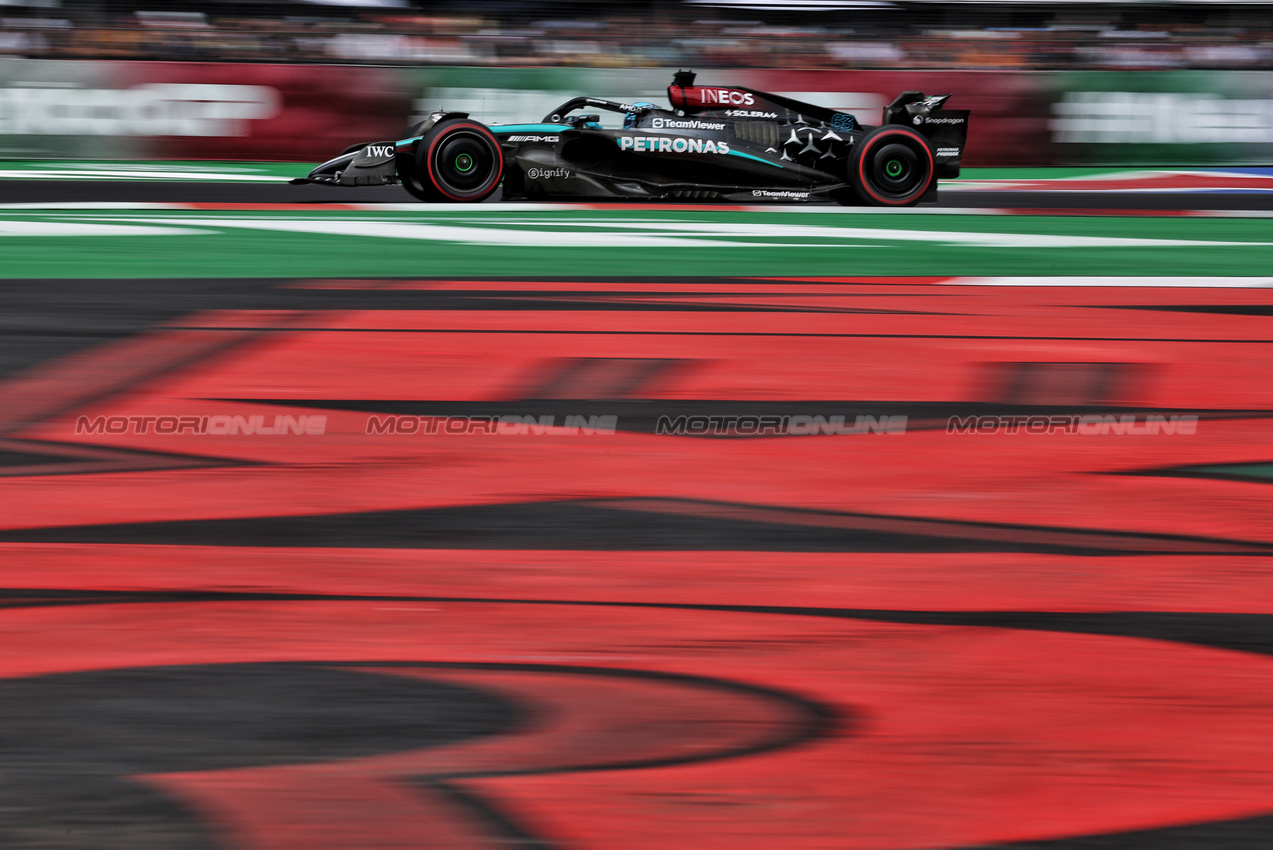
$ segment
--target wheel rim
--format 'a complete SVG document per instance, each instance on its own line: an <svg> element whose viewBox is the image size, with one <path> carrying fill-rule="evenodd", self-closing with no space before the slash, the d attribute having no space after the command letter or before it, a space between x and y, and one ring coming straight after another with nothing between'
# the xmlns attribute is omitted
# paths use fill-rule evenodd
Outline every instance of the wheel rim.
<svg viewBox="0 0 1273 850"><path fill-rule="evenodd" d="M875 193L892 200L907 199L926 187L929 177L929 167L912 145L899 141L885 143L869 154L869 160L865 175Z"/></svg>
<svg viewBox="0 0 1273 850"><path fill-rule="evenodd" d="M478 196L490 189L500 174L500 149L485 134L476 129L458 128L445 135L435 146L430 164L431 175L440 190L454 197Z"/></svg>

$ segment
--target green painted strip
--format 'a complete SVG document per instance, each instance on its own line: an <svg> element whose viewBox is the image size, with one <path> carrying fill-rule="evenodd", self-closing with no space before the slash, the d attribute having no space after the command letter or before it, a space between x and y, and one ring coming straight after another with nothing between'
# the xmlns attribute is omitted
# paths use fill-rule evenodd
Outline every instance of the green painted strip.
<svg viewBox="0 0 1273 850"><path fill-rule="evenodd" d="M1060 276L1267 276L1273 267L1273 246L1266 219L1120 218L1116 234L1105 218L863 213L672 209L591 209L487 205L473 210L423 206L417 212L323 211L292 213L166 211L28 213L0 212L0 278L112 278L418 275L424 266L433 275L535 275L559 270L562 254L569 254L571 274L611 274L634 263L652 273L675 275L789 275L794 268L807 275ZM91 226L115 228L108 235L79 235ZM1217 244L1174 244L1168 240L1193 240ZM650 270L650 256L658 256L659 271Z"/></svg>
<svg viewBox="0 0 1273 850"><path fill-rule="evenodd" d="M1258 463L1254 464L1225 464L1221 465L1189 467L1188 472L1222 476L1241 476L1255 478L1268 479L1273 483L1273 463Z"/></svg>
<svg viewBox="0 0 1273 850"><path fill-rule="evenodd" d="M1006 181L1061 180L1118 174L1125 174L1130 171L1147 172L1156 170L1151 168L1141 169L1124 166L1122 167L1049 167L1013 168L963 167L958 181L1002 180Z"/></svg>

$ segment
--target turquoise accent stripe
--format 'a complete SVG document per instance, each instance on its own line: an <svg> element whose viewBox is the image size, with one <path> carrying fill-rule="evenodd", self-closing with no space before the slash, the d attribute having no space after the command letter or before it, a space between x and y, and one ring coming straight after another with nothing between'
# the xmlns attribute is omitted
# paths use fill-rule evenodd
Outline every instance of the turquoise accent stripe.
<svg viewBox="0 0 1273 850"><path fill-rule="evenodd" d="M494 134L525 133L558 133L572 128L568 125L548 124L519 124L517 125L497 125L488 127ZM399 148L409 146L423 139L423 135L397 141L394 145Z"/></svg>
<svg viewBox="0 0 1273 850"><path fill-rule="evenodd" d="M524 133L558 133L572 128L568 125L552 124L517 124L515 125L498 125L488 126L493 133L499 134L519 132Z"/></svg>
<svg viewBox="0 0 1273 850"><path fill-rule="evenodd" d="M740 151L730 150L728 155L742 157L769 165L781 168L786 168L782 164L749 154Z"/></svg>

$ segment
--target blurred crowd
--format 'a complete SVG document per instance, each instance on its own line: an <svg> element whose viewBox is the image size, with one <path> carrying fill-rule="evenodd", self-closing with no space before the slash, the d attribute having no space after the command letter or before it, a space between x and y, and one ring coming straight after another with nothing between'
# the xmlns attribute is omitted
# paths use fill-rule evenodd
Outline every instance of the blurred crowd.
<svg viewBox="0 0 1273 850"><path fill-rule="evenodd" d="M106 15L60 15L48 8L0 16L0 57L418 65L512 65L610 67L660 66L797 68L1130 69L1267 69L1273 67L1273 7L1221 7L1213 12L1181 14L1180 7L1077 6L1016 23L997 7L980 6L969 12L950 7L919 14L885 5L855 13L774 22L711 15L712 10L680 7L658 16L543 19L372 13L314 17L275 14L261 17L186 11L135 11Z"/></svg>

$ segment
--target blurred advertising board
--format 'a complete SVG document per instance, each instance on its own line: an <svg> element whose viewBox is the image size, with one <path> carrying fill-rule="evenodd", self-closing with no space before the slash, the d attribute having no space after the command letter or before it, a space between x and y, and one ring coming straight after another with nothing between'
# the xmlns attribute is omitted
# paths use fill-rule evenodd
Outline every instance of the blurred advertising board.
<svg viewBox="0 0 1273 850"><path fill-rule="evenodd" d="M1051 112L1050 125L1055 157L1060 164L1184 165L1193 164L1267 165L1273 158L1273 72L1181 71L1061 72L1046 76Z"/></svg>
<svg viewBox="0 0 1273 850"><path fill-rule="evenodd" d="M401 71L380 68L289 65L13 60L0 63L0 158L29 158L313 160L326 158L351 143L370 138L394 138L402 129L409 102Z"/></svg>
<svg viewBox="0 0 1273 850"><path fill-rule="evenodd" d="M407 67L10 60L0 63L0 158L187 159L322 161L356 142L395 139L417 118L437 108L469 112L488 123L536 122L564 100L582 93L612 100L664 103L673 68L628 69L489 67ZM1265 164L1273 158L1273 72L1145 71L1138 72L804 71L707 69L699 74L700 83L732 84L781 93L853 113L865 124L878 123L881 109L903 90L953 95L951 106L973 110L965 166Z"/></svg>
<svg viewBox="0 0 1273 850"><path fill-rule="evenodd" d="M674 70L644 68L626 69L456 67L436 67L403 69L414 93L412 103L413 119L437 109L469 112L476 118L489 123L522 123L538 121L569 98L584 95L624 102L644 100L667 103L666 89Z"/></svg>

